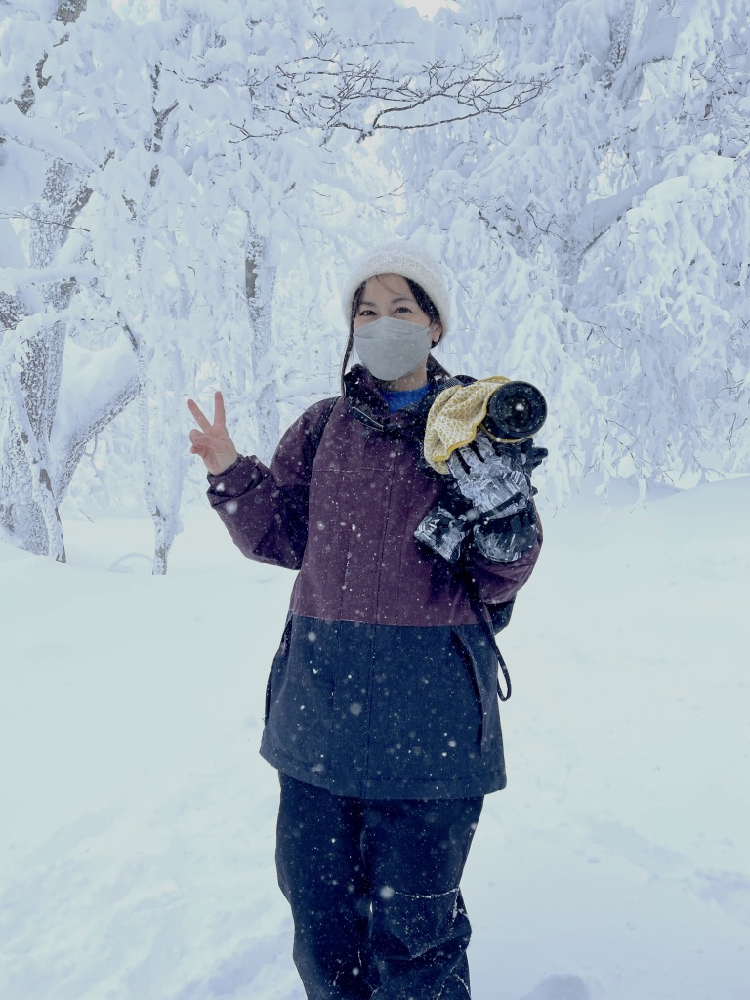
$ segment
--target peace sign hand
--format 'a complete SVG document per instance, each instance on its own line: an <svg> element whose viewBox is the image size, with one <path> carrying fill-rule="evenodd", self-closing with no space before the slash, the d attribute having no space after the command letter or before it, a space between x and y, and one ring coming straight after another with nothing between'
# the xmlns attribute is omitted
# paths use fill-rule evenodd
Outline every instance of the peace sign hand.
<svg viewBox="0 0 750 1000"><path fill-rule="evenodd" d="M201 457L209 473L217 475L229 468L238 459L238 453L227 431L225 409L222 393L218 391L215 394L215 403L214 422L211 424L194 400L188 398L187 405L200 430L192 429L189 434L191 445L190 452Z"/></svg>

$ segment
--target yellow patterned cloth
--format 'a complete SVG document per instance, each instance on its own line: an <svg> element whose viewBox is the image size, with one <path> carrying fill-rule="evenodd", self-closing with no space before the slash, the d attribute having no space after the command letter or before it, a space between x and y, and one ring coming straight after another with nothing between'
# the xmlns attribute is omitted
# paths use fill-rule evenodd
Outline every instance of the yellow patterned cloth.
<svg viewBox="0 0 750 1000"><path fill-rule="evenodd" d="M489 398L496 389L510 380L502 376L495 376L464 386L458 385L443 390L436 398L429 412L425 433L424 452L427 462L440 474L448 474L446 460L454 450L467 444L475 438L478 426L485 418Z"/></svg>

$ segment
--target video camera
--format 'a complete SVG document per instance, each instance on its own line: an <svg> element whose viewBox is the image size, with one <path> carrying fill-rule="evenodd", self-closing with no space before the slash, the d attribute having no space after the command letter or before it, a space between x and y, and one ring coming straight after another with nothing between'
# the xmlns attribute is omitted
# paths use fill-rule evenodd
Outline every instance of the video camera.
<svg viewBox="0 0 750 1000"><path fill-rule="evenodd" d="M530 474L548 454L547 449L534 447L532 437L542 428L547 416L547 403L542 393L528 382L509 381L498 387L487 400L486 411L470 442L452 449L446 461L448 473L445 491L440 503L427 514L415 531L415 538L450 563L457 562L464 548L473 544L480 555L490 561L513 562L532 547L538 535L532 499L536 491L530 484Z"/></svg>

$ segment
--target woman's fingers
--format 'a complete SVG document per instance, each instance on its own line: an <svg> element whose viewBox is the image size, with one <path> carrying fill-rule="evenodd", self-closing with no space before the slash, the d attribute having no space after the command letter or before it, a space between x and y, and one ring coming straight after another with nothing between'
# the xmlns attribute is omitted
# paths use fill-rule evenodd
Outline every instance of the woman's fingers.
<svg viewBox="0 0 750 1000"><path fill-rule="evenodd" d="M216 390L215 397L214 426L220 426L226 430L226 421L225 406L222 393Z"/></svg>
<svg viewBox="0 0 750 1000"><path fill-rule="evenodd" d="M226 426L225 408L222 392L215 392L214 422L211 423L195 401L188 398L188 407L199 428L190 430L188 436L191 444L190 452L199 456L210 473L216 474L232 465L237 459L237 452L229 436Z"/></svg>
<svg viewBox="0 0 750 1000"><path fill-rule="evenodd" d="M226 447L226 440L222 437L210 432L204 433L194 428L188 435L192 445L213 451L220 451Z"/></svg>
<svg viewBox="0 0 750 1000"><path fill-rule="evenodd" d="M207 432L211 430L211 424L203 413L200 408L194 400L188 398L187 404L190 411L197 424L198 424L202 431Z"/></svg>
<svg viewBox="0 0 750 1000"><path fill-rule="evenodd" d="M203 432L207 433L216 428L222 430L226 430L226 419L225 406L222 393L218 390L215 394L215 399L214 420L212 424L194 400L188 399L187 403L189 410Z"/></svg>

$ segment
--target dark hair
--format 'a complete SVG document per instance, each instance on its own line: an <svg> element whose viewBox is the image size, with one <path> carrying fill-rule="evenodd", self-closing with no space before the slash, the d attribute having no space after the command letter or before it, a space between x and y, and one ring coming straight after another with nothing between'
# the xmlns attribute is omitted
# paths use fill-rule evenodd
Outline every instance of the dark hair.
<svg viewBox="0 0 750 1000"><path fill-rule="evenodd" d="M343 360L341 371L341 393L345 396L345 389L344 378L354 345L354 322L366 284L366 279L358 286L353 295L350 319L349 336ZM433 301L420 285L409 278L405 278L411 292L418 306L429 318L431 324L440 321L439 313Z"/></svg>

